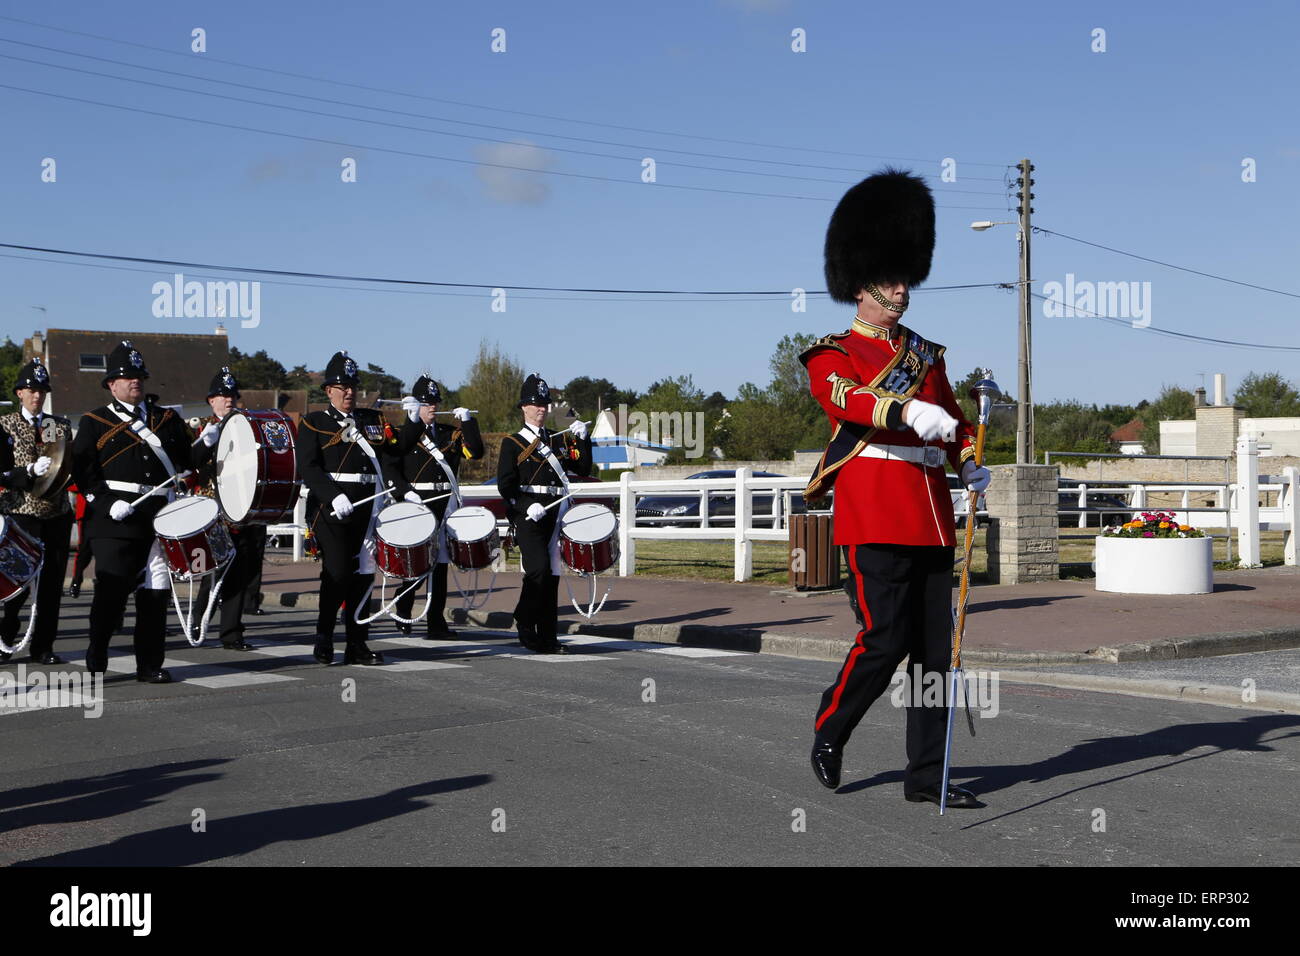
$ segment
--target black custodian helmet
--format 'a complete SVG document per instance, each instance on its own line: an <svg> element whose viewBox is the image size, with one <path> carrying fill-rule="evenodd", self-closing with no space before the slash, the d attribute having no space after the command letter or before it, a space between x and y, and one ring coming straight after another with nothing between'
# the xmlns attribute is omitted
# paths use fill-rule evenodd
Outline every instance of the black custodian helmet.
<svg viewBox="0 0 1300 956"><path fill-rule="evenodd" d="M107 359L107 370L101 384L106 390L110 381L120 378L137 379L148 379L149 375L141 355L128 340L123 340L112 350Z"/></svg>
<svg viewBox="0 0 1300 956"><path fill-rule="evenodd" d="M48 392L52 390L48 371L41 362L40 357L35 357L21 368L14 383L13 390L15 394L20 389L42 390Z"/></svg>
<svg viewBox="0 0 1300 956"><path fill-rule="evenodd" d="M440 404L442 400L442 394L437 382L427 375L421 375L416 381L412 389L412 394L420 403L431 405Z"/></svg>
<svg viewBox="0 0 1300 956"><path fill-rule="evenodd" d="M522 387L518 407L529 405L549 406L551 402L549 387L545 381L538 374L534 373L527 377Z"/></svg>
<svg viewBox="0 0 1300 956"><path fill-rule="evenodd" d="M324 375L322 386L335 385L344 385L356 388L360 385L357 363L348 354L345 349L334 354L327 365Z"/></svg>
<svg viewBox="0 0 1300 956"><path fill-rule="evenodd" d="M853 304L864 286L902 282L911 288L922 283L929 275L935 239L934 201L930 189L921 178L904 171L887 168L858 183L847 191L832 214L825 240L825 275L830 296L836 301Z"/></svg>
<svg viewBox="0 0 1300 956"><path fill-rule="evenodd" d="M224 367L212 378L208 391L207 398L218 396L227 396L237 400L240 395L237 381L228 367Z"/></svg>

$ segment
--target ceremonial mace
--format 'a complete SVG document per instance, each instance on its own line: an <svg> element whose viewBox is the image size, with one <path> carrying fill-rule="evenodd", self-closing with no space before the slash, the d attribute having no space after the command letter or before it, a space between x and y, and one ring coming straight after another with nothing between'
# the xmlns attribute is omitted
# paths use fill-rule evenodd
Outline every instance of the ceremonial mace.
<svg viewBox="0 0 1300 956"><path fill-rule="evenodd" d="M963 637L969 587L969 577L978 505L978 492L971 490L968 494L968 513L965 530L965 549L962 565L957 612L953 635L945 749L940 797L940 815L945 814L950 770L953 726L955 713L957 687L962 686L961 643ZM989 376L992 371L985 369L983 378L976 382L969 392L971 398L976 401L978 425L974 461L977 466L983 466L985 439L990 412L994 400L1000 393L999 387Z"/></svg>

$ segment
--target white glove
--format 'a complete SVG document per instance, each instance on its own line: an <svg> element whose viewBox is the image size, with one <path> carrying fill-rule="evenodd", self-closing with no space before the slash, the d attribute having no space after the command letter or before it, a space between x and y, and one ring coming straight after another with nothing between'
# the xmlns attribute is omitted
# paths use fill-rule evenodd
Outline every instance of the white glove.
<svg viewBox="0 0 1300 956"><path fill-rule="evenodd" d="M424 503L419 493L412 489L405 493L403 497L405 501L415 504L422 504Z"/></svg>
<svg viewBox="0 0 1300 956"><path fill-rule="evenodd" d="M916 399L911 399L905 404L903 415L904 421L924 442L940 438L947 443L955 440L957 421L943 409L936 405Z"/></svg>
<svg viewBox="0 0 1300 956"><path fill-rule="evenodd" d="M527 510L527 520L539 521L545 516L546 510L540 503L531 503Z"/></svg>
<svg viewBox="0 0 1300 956"><path fill-rule="evenodd" d="M43 476L48 472L52 462L51 458L46 456L42 456L29 466L31 474L37 477Z"/></svg>
<svg viewBox="0 0 1300 956"><path fill-rule="evenodd" d="M470 411L464 407L458 407L453 410L453 414L456 419L462 422L470 420L471 416Z"/></svg>
<svg viewBox="0 0 1300 956"><path fill-rule="evenodd" d="M410 421L414 423L419 421L419 411L422 404L413 397L408 395L402 399L402 406Z"/></svg>
<svg viewBox="0 0 1300 956"><path fill-rule="evenodd" d="M968 490L978 493L983 493L991 481L991 473L988 468L976 464L973 459L967 461L962 465L961 474L961 480Z"/></svg>
<svg viewBox="0 0 1300 956"><path fill-rule="evenodd" d="M217 425L213 423L208 423L201 432L200 437L204 445L209 448L216 444L219 433L219 429Z"/></svg>
<svg viewBox="0 0 1300 956"><path fill-rule="evenodd" d="M588 429L586 423L580 420L575 420L569 427L569 431L575 435L578 439L586 438Z"/></svg>
<svg viewBox="0 0 1300 956"><path fill-rule="evenodd" d="M333 510L339 518L345 518L351 515L354 511L354 507L349 498L344 494L340 494L333 500L332 504Z"/></svg>
<svg viewBox="0 0 1300 956"><path fill-rule="evenodd" d="M110 507L110 516L113 520L120 521L124 520L133 513L134 510L130 503L122 500L114 500Z"/></svg>

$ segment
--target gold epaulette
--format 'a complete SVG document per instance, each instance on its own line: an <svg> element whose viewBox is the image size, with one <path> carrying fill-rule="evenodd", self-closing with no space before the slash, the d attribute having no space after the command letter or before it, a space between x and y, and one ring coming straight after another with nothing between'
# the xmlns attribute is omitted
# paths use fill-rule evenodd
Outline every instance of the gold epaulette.
<svg viewBox="0 0 1300 956"><path fill-rule="evenodd" d="M819 339L811 346L800 354L799 359L805 366L815 352L824 348L830 348L848 354L848 350L838 343L852 334L851 330L847 330L841 333L829 334Z"/></svg>

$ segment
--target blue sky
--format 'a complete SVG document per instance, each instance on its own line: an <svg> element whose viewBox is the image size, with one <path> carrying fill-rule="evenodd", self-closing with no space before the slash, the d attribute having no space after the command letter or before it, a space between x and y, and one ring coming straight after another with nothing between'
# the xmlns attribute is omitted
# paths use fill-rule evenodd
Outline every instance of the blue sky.
<svg viewBox="0 0 1300 956"><path fill-rule="evenodd" d="M1297 11L1293 3L1056 3L1031 12L952 2L891 6L770 0L622 3L230 3L57 3L5 14L144 46L132 46L0 20L0 38L191 75L170 75L0 42L0 84L192 118L193 122L0 88L6 136L0 155L0 242L81 251L323 273L504 285L687 290L821 290L823 230L846 186L890 161L931 177L940 209L931 287L1016 279L1015 229L970 230L972 219L1011 219L1003 178L1022 155L1035 161L1035 225L1163 261L1299 294L1300 139L1295 112ZM732 394L743 381L766 383L771 349L785 333L842 331L852 311L818 297L794 314L787 299L712 301L510 294L502 314L484 289L437 295L273 283L262 277L260 326L246 330L230 320L232 345L320 369L337 347L411 381L424 368L455 385L485 338L558 384L583 373L641 390L660 377L690 373L702 388ZM1231 389L1250 370L1276 370L1300 380L1300 352L1246 350L1180 340L1084 317L1046 318L1038 305L1034 325L1035 398L1135 403L1170 382L1194 388L1203 373L1226 372ZM1151 326L1219 339L1296 346L1297 299L1212 281L1055 237L1033 238L1035 291L1052 281L1150 283ZM0 256L0 335L56 327L211 332L210 318L154 318L152 284L177 270L139 266L138 272ZM983 364L1011 391L1016 378L1016 298L998 289L922 291L904 321L947 347L954 376ZM42 66L15 57L330 113L458 133L455 137L238 102ZM421 96L373 92L237 67L220 59ZM656 159L658 186L639 181L645 156ZM357 183L340 182L342 158L357 159ZM189 52L192 28L206 30L207 53ZM944 158L956 159L957 182L938 181ZM43 158L57 161L57 182L41 182ZM505 29L506 52L490 51L492 29ZM492 169L483 160L567 174ZM806 52L791 51L793 29L806 30ZM1257 181L1242 182L1242 159L1255 160ZM1096 28L1105 31L1105 52L1092 52ZM262 88L242 89L198 80L199 76Z"/></svg>

